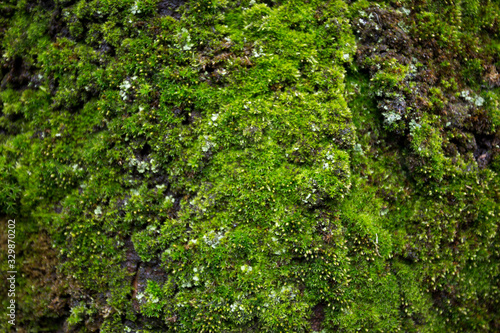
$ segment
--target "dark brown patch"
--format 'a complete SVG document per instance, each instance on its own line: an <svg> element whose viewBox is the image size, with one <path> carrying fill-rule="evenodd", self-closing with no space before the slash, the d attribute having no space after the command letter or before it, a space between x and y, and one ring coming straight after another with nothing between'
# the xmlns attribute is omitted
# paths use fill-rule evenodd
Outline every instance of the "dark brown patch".
<svg viewBox="0 0 500 333"><path fill-rule="evenodd" d="M178 20L181 18L181 14L177 11L179 7L183 5L186 2L182 0L163 0L158 3L158 13L162 16L170 16Z"/></svg>
<svg viewBox="0 0 500 333"><path fill-rule="evenodd" d="M310 320L311 325L311 329L318 332L322 330L322 324L325 318L325 313L324 309L327 305L324 303L319 303L312 309L313 313L313 314Z"/></svg>

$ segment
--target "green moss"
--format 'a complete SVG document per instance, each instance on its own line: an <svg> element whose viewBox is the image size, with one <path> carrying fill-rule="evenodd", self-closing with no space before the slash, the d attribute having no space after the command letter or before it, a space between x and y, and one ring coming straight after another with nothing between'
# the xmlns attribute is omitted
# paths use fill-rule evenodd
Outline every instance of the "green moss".
<svg viewBox="0 0 500 333"><path fill-rule="evenodd" d="M41 230L47 232L58 257L58 279L68 278L72 286L58 290L57 298L69 300L57 311L49 307L30 318L30 310L19 310L19 326L35 330L47 329L46 318L63 317L74 330L199 332L362 331L384 332L491 331L498 323L498 195L498 96L495 66L498 37L498 4L488 1L374 3L369 2L319 1L198 1L171 8L176 18L158 14L159 1L83 1L34 4L26 0L10 6L0 28L3 72L0 123L0 212L26 221L27 233L35 239ZM36 277L30 275L19 285L24 304L36 299L49 287L43 283L39 293L27 290Z"/></svg>

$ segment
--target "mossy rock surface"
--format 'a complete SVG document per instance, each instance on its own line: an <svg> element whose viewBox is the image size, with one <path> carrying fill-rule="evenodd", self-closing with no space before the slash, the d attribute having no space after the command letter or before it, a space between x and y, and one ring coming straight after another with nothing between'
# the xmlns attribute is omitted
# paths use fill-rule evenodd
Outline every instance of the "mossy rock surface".
<svg viewBox="0 0 500 333"><path fill-rule="evenodd" d="M33 1L25 0L0 3L0 181L0 224L16 219L17 305L16 327L1 321L2 331L35 332L493 332L500 330L499 296L500 132L500 7L497 2L480 0L442 1L191 1L127 0ZM7 235L0 244L2 263L7 263ZM2 298L1 305L6 308L10 299Z"/></svg>

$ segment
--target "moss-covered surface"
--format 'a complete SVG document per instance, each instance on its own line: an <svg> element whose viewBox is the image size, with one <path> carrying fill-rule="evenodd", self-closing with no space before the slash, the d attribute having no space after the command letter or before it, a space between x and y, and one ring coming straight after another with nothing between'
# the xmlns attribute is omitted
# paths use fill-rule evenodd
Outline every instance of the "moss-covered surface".
<svg viewBox="0 0 500 333"><path fill-rule="evenodd" d="M38 1L25 0L0 3L1 72L0 105L0 213L3 227L7 218L16 218L18 251L17 332L442 332L494 332L500 330L500 236L498 232L500 208L500 5L494 1L471 0L445 1L196 1L124 0ZM6 239L1 238L1 261L6 264ZM4 319L0 324L3 331L15 331ZM3 309L9 300L2 296Z"/></svg>

